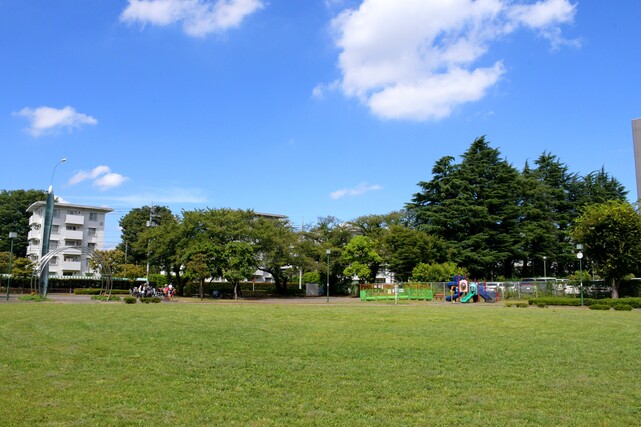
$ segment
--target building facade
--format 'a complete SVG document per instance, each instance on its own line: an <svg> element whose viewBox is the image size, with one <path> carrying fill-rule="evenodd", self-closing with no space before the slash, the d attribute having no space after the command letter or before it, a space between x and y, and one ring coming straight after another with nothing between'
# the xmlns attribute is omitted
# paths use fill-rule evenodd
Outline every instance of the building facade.
<svg viewBox="0 0 641 427"><path fill-rule="evenodd" d="M635 163L636 176L637 194L637 200L641 200L641 118L633 120L632 119L633 140Z"/></svg>
<svg viewBox="0 0 641 427"><path fill-rule="evenodd" d="M79 205L55 202L49 248L49 252L66 247L60 253L53 257L49 263L49 276L84 276L94 272L91 268L89 262L90 258L89 251L97 249L102 250L104 245L105 215L114 210L110 208ZM46 201L39 201L32 204L27 210L31 215L29 223L31 228L28 237L27 257L35 263L41 258Z"/></svg>

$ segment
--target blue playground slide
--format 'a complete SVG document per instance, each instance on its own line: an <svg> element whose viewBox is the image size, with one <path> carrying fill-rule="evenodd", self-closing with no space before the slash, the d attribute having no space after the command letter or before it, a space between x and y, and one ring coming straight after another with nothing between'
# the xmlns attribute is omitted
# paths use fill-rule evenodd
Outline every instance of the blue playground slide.
<svg viewBox="0 0 641 427"><path fill-rule="evenodd" d="M494 297L488 293L485 289L479 289L478 294L481 297L487 302L495 302L495 297Z"/></svg>
<svg viewBox="0 0 641 427"><path fill-rule="evenodd" d="M462 293L454 293L453 296L453 298L455 301L461 297ZM445 300L449 302L453 299L452 298L451 296L446 296Z"/></svg>

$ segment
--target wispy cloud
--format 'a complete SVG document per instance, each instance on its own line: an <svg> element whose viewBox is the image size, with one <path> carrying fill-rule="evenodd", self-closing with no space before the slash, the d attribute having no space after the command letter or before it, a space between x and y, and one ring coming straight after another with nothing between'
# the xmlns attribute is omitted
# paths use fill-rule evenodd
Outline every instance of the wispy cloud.
<svg viewBox="0 0 641 427"><path fill-rule="evenodd" d="M25 117L29 120L30 125L27 131L31 134L36 137L57 132L64 129L71 131L84 125L95 125L98 123L95 118L85 114L79 113L71 106L67 106L61 109L59 109L44 106L33 109L26 107L17 112L11 114L15 116Z"/></svg>
<svg viewBox="0 0 641 427"><path fill-rule="evenodd" d="M121 186L128 178L120 174L111 172L111 170L108 166L100 165L89 171L79 171L73 175L69 182L70 185L76 185L86 180L91 180L93 185L104 191Z"/></svg>
<svg viewBox="0 0 641 427"><path fill-rule="evenodd" d="M553 50L565 45L580 46L578 41L564 39L560 28L573 22L577 7L568 0L540 0L533 4L508 0L452 0L448 1L406 0L389 1L363 0L358 8L344 10L332 22L336 45L340 50L339 67L342 74L341 89L346 96L358 98L377 116L390 119L435 120L449 116L458 106L482 99L507 71L502 59L481 67L476 63L490 48L493 42L521 28L530 29L550 41ZM314 95L322 94L322 85L314 89Z"/></svg>
<svg viewBox="0 0 641 427"><path fill-rule="evenodd" d="M331 198L336 200L344 197L348 197L359 196L371 191L377 191L382 189L382 186L378 185L369 185L366 183L362 183L352 188L346 188L335 191L330 194Z"/></svg>
<svg viewBox="0 0 641 427"><path fill-rule="evenodd" d="M129 0L128 5L119 17L122 22L148 24L164 26L180 22L186 34L193 37L203 37L215 32L222 32L239 26L246 17L264 7L263 0L218 0L214 2L205 0Z"/></svg>
<svg viewBox="0 0 641 427"><path fill-rule="evenodd" d="M203 190L197 188L171 187L161 190L155 189L145 190L140 192L122 195L112 196L95 196L75 197L79 200L97 200L101 202L120 205L121 206L134 207L152 203L156 204L171 205L205 205L209 202Z"/></svg>

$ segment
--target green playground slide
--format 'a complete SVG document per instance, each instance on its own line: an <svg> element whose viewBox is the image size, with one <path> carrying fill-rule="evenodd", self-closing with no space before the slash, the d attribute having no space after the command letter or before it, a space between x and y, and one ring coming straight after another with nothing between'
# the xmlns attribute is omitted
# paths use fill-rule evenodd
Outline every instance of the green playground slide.
<svg viewBox="0 0 641 427"><path fill-rule="evenodd" d="M470 292L460 299L461 303L466 303L472 299L473 297L477 295L477 291L476 287L473 287Z"/></svg>

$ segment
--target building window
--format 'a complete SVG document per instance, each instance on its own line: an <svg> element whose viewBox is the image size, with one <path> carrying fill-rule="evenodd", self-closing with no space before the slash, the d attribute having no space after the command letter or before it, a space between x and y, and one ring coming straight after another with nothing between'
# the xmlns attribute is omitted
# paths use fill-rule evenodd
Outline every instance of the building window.
<svg viewBox="0 0 641 427"><path fill-rule="evenodd" d="M52 225L51 228L51 234L59 234L59 225Z"/></svg>
<svg viewBox="0 0 641 427"><path fill-rule="evenodd" d="M49 263L49 265L56 266L58 265L58 258L56 257L52 257Z"/></svg>
<svg viewBox="0 0 641 427"><path fill-rule="evenodd" d="M82 213L78 210L74 210L71 209L67 210L67 214L70 215L79 215Z"/></svg>
<svg viewBox="0 0 641 427"><path fill-rule="evenodd" d="M59 218L60 216L60 210L58 209L54 209L53 212L53 217L55 218Z"/></svg>
<svg viewBox="0 0 641 427"><path fill-rule="evenodd" d="M74 225L67 225L66 228L67 231L77 231L82 229L82 227Z"/></svg>
<svg viewBox="0 0 641 427"><path fill-rule="evenodd" d="M88 231L88 236L91 237L95 237L96 235L96 233L97 229L95 228L89 228Z"/></svg>
<svg viewBox="0 0 641 427"><path fill-rule="evenodd" d="M94 250L95 250L96 246L96 244L94 243L88 243L87 247L89 248L87 249Z"/></svg>
<svg viewBox="0 0 641 427"><path fill-rule="evenodd" d="M94 212L90 212L89 215L89 220L92 221L97 221L98 219L98 213Z"/></svg>

